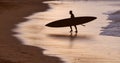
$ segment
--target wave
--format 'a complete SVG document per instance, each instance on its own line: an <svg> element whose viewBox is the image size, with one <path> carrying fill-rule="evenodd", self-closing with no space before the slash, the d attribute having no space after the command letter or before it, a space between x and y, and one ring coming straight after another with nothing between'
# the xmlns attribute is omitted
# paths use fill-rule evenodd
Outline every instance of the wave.
<svg viewBox="0 0 120 63"><path fill-rule="evenodd" d="M102 29L102 33L99 34L104 35L113 36L120 37L120 10L116 10L118 11L114 11L106 13L104 14L108 15L108 20L112 21L108 23L110 24L109 25L105 27L102 27L103 31Z"/></svg>

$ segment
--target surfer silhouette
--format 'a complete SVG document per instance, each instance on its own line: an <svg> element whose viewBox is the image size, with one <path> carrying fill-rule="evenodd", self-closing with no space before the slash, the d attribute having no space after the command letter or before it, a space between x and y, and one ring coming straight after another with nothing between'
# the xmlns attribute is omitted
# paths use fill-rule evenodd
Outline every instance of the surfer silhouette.
<svg viewBox="0 0 120 63"><path fill-rule="evenodd" d="M70 17L71 18L62 19L51 22L45 25L45 26L52 27L57 27L55 28L62 27L70 27L71 30L69 31L72 32L73 31L72 27L72 25L75 29L76 34L78 32L77 27L76 25L80 25L85 26L84 24L92 21L96 19L97 19L97 17L91 16L87 16L75 17L72 11L72 10L69 11Z"/></svg>
<svg viewBox="0 0 120 63"><path fill-rule="evenodd" d="M71 9L69 12L69 13L71 16L72 21L75 17ZM77 27L76 25L72 25L75 27L76 31L75 30L76 34L78 32ZM72 26L70 26L70 30L71 28L70 32L74 31L72 30Z"/></svg>

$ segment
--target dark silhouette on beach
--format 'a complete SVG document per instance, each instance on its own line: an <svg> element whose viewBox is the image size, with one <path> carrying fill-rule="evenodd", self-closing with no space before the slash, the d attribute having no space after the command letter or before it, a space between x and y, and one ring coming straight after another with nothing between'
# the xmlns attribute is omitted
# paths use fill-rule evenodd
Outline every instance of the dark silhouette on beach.
<svg viewBox="0 0 120 63"><path fill-rule="evenodd" d="M69 14L71 15L71 19L72 21L75 17L71 9L69 12ZM75 32L77 33L78 32L77 27L75 24L74 26L76 30ZM71 25L70 28L71 29L70 32L74 31L73 30Z"/></svg>
<svg viewBox="0 0 120 63"><path fill-rule="evenodd" d="M77 26L75 25L79 25L86 26L84 24L92 21L96 19L97 19L97 17L91 16L85 16L75 17L71 9L69 12L70 16L70 18L67 18L54 21L47 24L45 26L57 28L62 27L70 27L71 30L69 31L72 32L73 31L72 26L74 26L76 34L78 31Z"/></svg>

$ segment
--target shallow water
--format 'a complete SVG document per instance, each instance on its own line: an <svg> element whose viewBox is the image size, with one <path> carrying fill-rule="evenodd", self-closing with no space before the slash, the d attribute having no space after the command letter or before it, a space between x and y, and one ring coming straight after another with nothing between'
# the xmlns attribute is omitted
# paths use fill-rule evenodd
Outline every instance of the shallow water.
<svg viewBox="0 0 120 63"><path fill-rule="evenodd" d="M119 63L120 61L120 54L119 56L120 50L120 37L108 36L100 35L102 28L100 27L104 27L108 25L110 20L107 20L108 16L103 14L104 13L110 11L114 11L119 10L119 7L117 6L111 6L108 4L117 4L120 2L102 1L62 1L46 1L48 2L43 2L49 4L51 8L48 10L44 12L39 12L35 13L30 16L24 18L30 19L26 22L23 22L19 24L18 24L16 29L13 30L16 32L18 32L19 33L13 36L15 36L23 42L23 44L28 45L30 45L44 48L45 49L44 54L54 56L60 57L62 60L66 61L66 63L106 63ZM96 16L97 18L97 19L89 23L85 24L86 26L84 27L80 25L77 26L79 31L77 34L75 32L71 33L68 32L70 31L69 27L59 28L54 28L46 27L45 24L46 24L53 21L70 17L69 12L69 10L72 10L76 17L79 16Z"/></svg>

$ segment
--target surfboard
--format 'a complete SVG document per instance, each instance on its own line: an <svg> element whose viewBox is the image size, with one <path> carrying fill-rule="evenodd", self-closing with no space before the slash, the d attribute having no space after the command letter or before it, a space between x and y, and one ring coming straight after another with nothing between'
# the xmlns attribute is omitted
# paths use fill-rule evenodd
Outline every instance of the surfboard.
<svg viewBox="0 0 120 63"><path fill-rule="evenodd" d="M82 25L89 22L94 20L98 18L97 17L89 16L83 16L81 17L76 17L72 19L70 18L63 19L54 21L47 24L44 26L53 27L65 27L77 25Z"/></svg>

